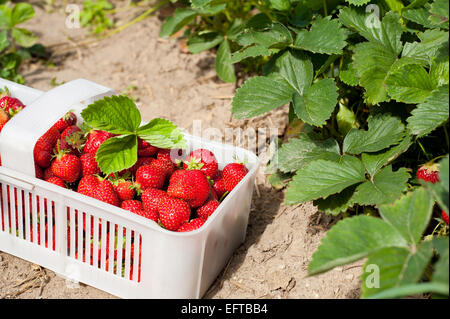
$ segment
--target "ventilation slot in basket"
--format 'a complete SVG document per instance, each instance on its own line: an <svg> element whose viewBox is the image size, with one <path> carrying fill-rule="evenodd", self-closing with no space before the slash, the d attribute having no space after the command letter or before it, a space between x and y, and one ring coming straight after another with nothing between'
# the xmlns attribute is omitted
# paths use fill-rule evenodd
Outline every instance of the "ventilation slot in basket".
<svg viewBox="0 0 450 319"><path fill-rule="evenodd" d="M79 210L67 207L67 255L79 261L119 277L133 281L140 282L142 239L141 234L133 230L121 226L100 218Z"/></svg>
<svg viewBox="0 0 450 319"><path fill-rule="evenodd" d="M0 230L18 238L31 242L43 247L55 250L55 212L54 203L41 196L36 196L31 193L8 184L0 184L1 217L0 224Z"/></svg>

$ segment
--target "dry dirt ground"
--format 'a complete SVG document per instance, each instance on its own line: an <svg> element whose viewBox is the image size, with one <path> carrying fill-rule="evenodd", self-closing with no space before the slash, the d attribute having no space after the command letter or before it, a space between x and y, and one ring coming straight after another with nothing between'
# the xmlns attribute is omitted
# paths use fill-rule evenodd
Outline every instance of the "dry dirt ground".
<svg viewBox="0 0 450 319"><path fill-rule="evenodd" d="M22 69L27 85L42 90L52 89L52 85L80 78L84 78L112 88L119 93L127 91L136 99L146 121L156 117L167 118L191 133L194 120L201 120L202 128L214 127L223 130L227 128L246 128L278 127L278 134L284 134L288 111L284 108L265 116L245 121L239 121L232 118L230 110L231 98L236 87L232 84L225 84L215 77L213 52L206 52L196 55L187 54L180 42L174 39L160 39L158 35L162 16L153 16L109 38L86 45L81 45L86 31L81 29L68 29L65 25L66 13L58 6L50 13L38 5L39 1L34 1L37 16L25 26L37 34L44 45L51 49L53 66L43 62L30 63ZM339 267L327 273L313 277L307 277L307 267L312 255L329 228L336 220L319 213L310 203L294 207L283 206L284 193L271 188L261 172L257 178L249 222L246 241L236 252L204 297L209 298L289 298L293 299L314 298L359 298L361 262L344 267ZM67 285L66 281L50 271L0 251L0 298L116 298L106 293L85 285ZM119 22L136 16L141 8L126 11L117 17ZM124 5L125 1L115 1L118 6ZM54 1L57 5L63 1Z"/></svg>

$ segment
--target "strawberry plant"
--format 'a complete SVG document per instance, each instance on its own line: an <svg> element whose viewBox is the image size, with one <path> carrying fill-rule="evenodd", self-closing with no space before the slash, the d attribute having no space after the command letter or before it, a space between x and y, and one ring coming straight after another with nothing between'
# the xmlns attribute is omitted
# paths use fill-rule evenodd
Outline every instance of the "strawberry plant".
<svg viewBox="0 0 450 319"><path fill-rule="evenodd" d="M114 6L107 0L85 0L83 3L83 8L80 14L80 22L81 26L88 28L92 33L97 34L103 33L104 31L113 27L114 25L113 21L107 17L106 11L113 9Z"/></svg>
<svg viewBox="0 0 450 319"><path fill-rule="evenodd" d="M30 4L26 3L9 4L8 1L1 1L0 6L0 77L8 79L16 82L23 83L24 79L19 73L19 69L24 59L28 59L33 56L42 57L46 57L45 49L41 44L36 44L38 38L32 32L19 26L34 17L35 13L34 9Z"/></svg>

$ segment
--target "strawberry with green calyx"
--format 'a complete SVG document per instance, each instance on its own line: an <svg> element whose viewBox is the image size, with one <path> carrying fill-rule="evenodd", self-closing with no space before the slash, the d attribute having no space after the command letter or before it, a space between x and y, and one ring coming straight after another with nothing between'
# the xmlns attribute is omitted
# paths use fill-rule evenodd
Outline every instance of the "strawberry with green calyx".
<svg viewBox="0 0 450 319"><path fill-rule="evenodd" d="M435 163L435 161L441 157L437 157L431 161L420 166L418 170L417 169L416 177L420 180L431 183L436 183L440 181L439 176L439 163Z"/></svg>
<svg viewBox="0 0 450 319"><path fill-rule="evenodd" d="M158 204L158 208L159 218L161 223L165 229L175 231L184 223L188 222L191 214L191 210L188 204L184 201L180 199L168 197L165 197L160 200Z"/></svg>
<svg viewBox="0 0 450 319"><path fill-rule="evenodd" d="M19 99L11 97L9 90L5 87L5 89L0 89L0 109L2 109L8 114L12 117L21 111L25 106Z"/></svg>
<svg viewBox="0 0 450 319"><path fill-rule="evenodd" d="M55 154L55 159L51 165L51 169L54 175L60 178L64 181L68 183L73 183L77 181L81 174L82 167L80 159L77 156L69 154L65 151L61 150L58 142Z"/></svg>
<svg viewBox="0 0 450 319"><path fill-rule="evenodd" d="M183 163L183 169L188 170L201 170L208 178L212 178L217 174L218 168L218 164L215 155L210 151L206 149L199 149L190 153Z"/></svg>
<svg viewBox="0 0 450 319"><path fill-rule="evenodd" d="M190 232L196 230L200 228L204 225L205 221L205 220L201 218L197 218L195 219L194 219L189 222L182 224L177 230L177 232Z"/></svg>
<svg viewBox="0 0 450 319"><path fill-rule="evenodd" d="M247 174L249 171L244 164L240 163L232 163L225 166L222 172L224 181L225 187L228 192L231 192Z"/></svg>
<svg viewBox="0 0 450 319"><path fill-rule="evenodd" d="M73 125L66 128L61 134L60 141L60 145L61 149L65 149L70 150L70 153L77 156L81 154L84 147L84 143L86 142L83 131L77 125Z"/></svg>
<svg viewBox="0 0 450 319"><path fill-rule="evenodd" d="M77 122L77 116L71 111L69 111L60 119L52 126L59 130L61 133L70 126L74 126Z"/></svg>
<svg viewBox="0 0 450 319"><path fill-rule="evenodd" d="M136 194L136 188L135 184L131 181L127 180L123 178L116 178L111 181L120 201L125 201L132 200L135 198Z"/></svg>
<svg viewBox="0 0 450 319"><path fill-rule="evenodd" d="M203 204L208 198L210 194L210 184L208 180L203 172L199 170L177 170L170 179L169 184L167 191L168 195L172 197L181 199L187 202L191 208L197 208L203 205Z"/></svg>

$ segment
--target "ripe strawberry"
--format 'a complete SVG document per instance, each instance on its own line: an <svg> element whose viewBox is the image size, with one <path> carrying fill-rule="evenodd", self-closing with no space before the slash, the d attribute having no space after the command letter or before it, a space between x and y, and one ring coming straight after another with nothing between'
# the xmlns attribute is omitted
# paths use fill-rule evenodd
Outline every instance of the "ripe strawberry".
<svg viewBox="0 0 450 319"><path fill-rule="evenodd" d="M161 223L163 227L169 230L176 231L183 223L188 222L190 218L191 212L189 205L184 201L180 199L172 198L168 197L164 197L159 201L158 208L159 216Z"/></svg>
<svg viewBox="0 0 450 319"><path fill-rule="evenodd" d="M83 138L83 134L80 128L76 124L68 127L62 132L59 141L61 150L69 150L70 154L79 156L82 150L85 139Z"/></svg>
<svg viewBox="0 0 450 319"><path fill-rule="evenodd" d="M156 212L151 212L143 210L139 211L134 212L136 213L136 214L146 218L154 221L158 223L159 217L158 213Z"/></svg>
<svg viewBox="0 0 450 319"><path fill-rule="evenodd" d="M167 149L159 149L158 153L157 154L157 159L161 159L169 161L176 165L177 161L181 159L183 155L183 150L179 149L173 149L175 150Z"/></svg>
<svg viewBox="0 0 450 319"><path fill-rule="evenodd" d="M226 190L230 192L234 189L239 182L245 177L249 170L245 167L245 165L238 163L233 163L226 165L222 172Z"/></svg>
<svg viewBox="0 0 450 319"><path fill-rule="evenodd" d="M219 206L220 204L217 200L213 199L211 199L207 201L207 202L197 209L197 216L200 218L205 220L206 221L215 211Z"/></svg>
<svg viewBox="0 0 450 319"><path fill-rule="evenodd" d="M150 188L162 189L165 183L167 174L165 170L159 167L148 165L144 165L139 168L136 173L136 183L142 191L143 190Z"/></svg>
<svg viewBox="0 0 450 319"><path fill-rule="evenodd" d="M50 177L50 178L46 180L48 182L64 188L66 188L66 186L64 182L61 178L54 176L55 177Z"/></svg>
<svg viewBox="0 0 450 319"><path fill-rule="evenodd" d="M33 151L34 155L34 159L37 164L42 168L46 168L50 166L53 152L55 146L60 137L59 131L55 128L51 128L41 137L40 137L36 143Z"/></svg>
<svg viewBox="0 0 450 319"><path fill-rule="evenodd" d="M51 168L52 167L49 167L45 169L43 173L44 175L43 174L43 179L46 180L52 177L56 177L55 176L52 171Z"/></svg>
<svg viewBox="0 0 450 319"><path fill-rule="evenodd" d="M202 171L198 170L179 170L174 173L170 179L169 186L167 192L169 196L185 200L189 205L190 207L195 208L202 206L207 199L210 193L210 185L205 175Z"/></svg>
<svg viewBox="0 0 450 319"><path fill-rule="evenodd" d="M78 187L77 192L84 195L91 197L94 197L94 193L98 186L99 181L97 177L93 175L88 175L83 177L82 177L78 185Z"/></svg>
<svg viewBox="0 0 450 319"><path fill-rule="evenodd" d="M99 200L112 205L115 206L119 206L119 200L117 195L111 182L107 180L100 180L97 187L94 191L93 193L93 197Z"/></svg>
<svg viewBox="0 0 450 319"><path fill-rule="evenodd" d="M441 213L442 218L448 226L449 223L449 216L443 209Z"/></svg>
<svg viewBox="0 0 450 319"><path fill-rule="evenodd" d="M153 156L157 153L159 149L158 148L151 145L151 144L140 138L138 138L138 156L141 157L149 157Z"/></svg>
<svg viewBox="0 0 450 319"><path fill-rule="evenodd" d="M227 191L225 187L225 183L223 177L222 171L218 171L216 175L213 179L213 186L212 186L219 200L223 198L223 197Z"/></svg>
<svg viewBox="0 0 450 319"><path fill-rule="evenodd" d="M44 173L42 169L35 163L35 177L39 179L44 179ZM0 161L0 165L1 167L1 163Z"/></svg>
<svg viewBox="0 0 450 319"><path fill-rule="evenodd" d="M134 198L136 194L134 184L133 182L122 179L117 179L112 182L115 190L117 194L120 201L125 201L134 199Z"/></svg>
<svg viewBox="0 0 450 319"><path fill-rule="evenodd" d="M435 183L439 181L439 164L430 162L423 165L419 168L416 175L418 179L424 180L426 182Z"/></svg>
<svg viewBox="0 0 450 319"><path fill-rule="evenodd" d="M136 173L138 169L142 166L146 165L150 165L155 159L151 157L139 157L136 163L130 168L122 172L120 172L121 174L119 175L122 175L128 171L130 172L131 176L136 176Z"/></svg>
<svg viewBox="0 0 450 319"><path fill-rule="evenodd" d="M196 218L189 222L182 224L177 230L177 232L190 232L196 230L200 228L204 225L205 221L204 219L200 218Z"/></svg>
<svg viewBox="0 0 450 319"><path fill-rule="evenodd" d="M89 133L86 143L83 149L84 153L90 153L96 155L97 151L99 148L105 141L114 136L114 134L104 131L98 131L94 130Z"/></svg>
<svg viewBox="0 0 450 319"><path fill-rule="evenodd" d="M51 165L51 169L54 175L61 178L64 181L70 183L77 181L81 174L82 167L80 159L76 155L71 155L59 150L57 154L55 159Z"/></svg>
<svg viewBox="0 0 450 319"><path fill-rule="evenodd" d="M3 128L10 119L10 116L2 109L0 109L0 132L1 132Z"/></svg>
<svg viewBox="0 0 450 319"><path fill-rule="evenodd" d="M176 166L170 161L165 160L161 159L156 159L150 164L148 165L152 166L159 167L163 169L166 173L167 178L171 178L170 177L176 169Z"/></svg>
<svg viewBox="0 0 450 319"><path fill-rule="evenodd" d="M60 131L61 133L70 126L76 125L77 119L76 115L72 112L67 112L63 117L56 122L53 126L54 127Z"/></svg>
<svg viewBox="0 0 450 319"><path fill-rule="evenodd" d="M101 171L96 160L94 155L90 153L86 153L80 156L81 168L81 176L93 175L97 175L101 173Z"/></svg>
<svg viewBox="0 0 450 319"><path fill-rule="evenodd" d="M143 205L145 211L157 213L158 211L158 207L159 201L163 198L168 197L167 193L165 191L157 189L151 188L147 188L143 193L141 197Z"/></svg>
<svg viewBox="0 0 450 319"><path fill-rule="evenodd" d="M197 169L202 171L207 177L211 178L215 176L218 170L218 164L215 155L210 151L206 149L199 149L194 151L187 157L183 163L183 167L185 170L190 169Z"/></svg>
<svg viewBox="0 0 450 319"><path fill-rule="evenodd" d="M139 211L143 211L144 209L142 204L143 203L137 200L126 200L121 203L121 208L129 211L135 213Z"/></svg>
<svg viewBox="0 0 450 319"><path fill-rule="evenodd" d="M10 115L13 116L22 110L25 106L19 99L9 96L9 93L6 89L6 92L1 93L0 96L0 108Z"/></svg>

